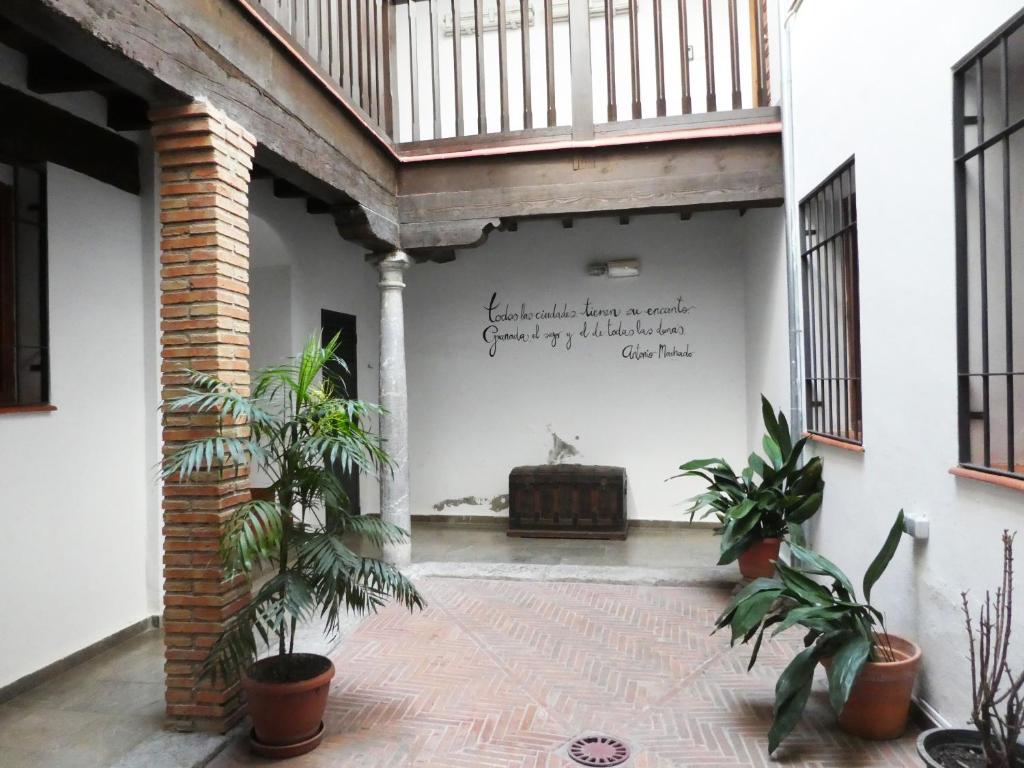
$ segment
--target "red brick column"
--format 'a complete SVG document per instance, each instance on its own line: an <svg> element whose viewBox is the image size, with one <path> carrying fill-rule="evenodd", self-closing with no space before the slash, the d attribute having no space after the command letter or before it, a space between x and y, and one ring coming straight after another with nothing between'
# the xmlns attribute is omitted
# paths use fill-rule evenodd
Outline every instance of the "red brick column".
<svg viewBox="0 0 1024 768"><path fill-rule="evenodd" d="M161 245L161 318L162 396L165 401L177 395L188 377L181 370L187 368L209 373L246 391L249 385L248 192L255 138L209 105L197 102L184 107L156 110L151 114L153 135L160 165ZM164 529L164 614L167 727L177 730L226 730L243 715L237 681L197 684L197 670L226 621L248 602L250 585L244 575L228 578L219 556L219 538L225 522L237 505L249 499L247 469L228 465L191 477L187 484L170 479L163 487ZM163 419L163 453L174 451L183 441L220 432L246 433L247 426L222 425L216 415L166 412Z"/></svg>

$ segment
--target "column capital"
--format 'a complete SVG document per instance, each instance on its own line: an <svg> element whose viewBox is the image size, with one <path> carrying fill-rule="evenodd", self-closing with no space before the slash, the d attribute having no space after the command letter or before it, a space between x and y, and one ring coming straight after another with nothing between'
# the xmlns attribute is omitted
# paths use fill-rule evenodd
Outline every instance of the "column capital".
<svg viewBox="0 0 1024 768"><path fill-rule="evenodd" d="M377 266L380 274L378 285L382 290L392 289L401 290L405 285L403 273L414 263L407 253L401 250L395 250L386 252L369 254L366 259Z"/></svg>

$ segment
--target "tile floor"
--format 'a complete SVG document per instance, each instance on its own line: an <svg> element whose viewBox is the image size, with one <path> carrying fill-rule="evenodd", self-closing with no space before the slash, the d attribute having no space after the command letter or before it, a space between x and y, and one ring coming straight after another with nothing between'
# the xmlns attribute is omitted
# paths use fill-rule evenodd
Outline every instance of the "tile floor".
<svg viewBox="0 0 1024 768"><path fill-rule="evenodd" d="M753 674L746 675L744 651L728 651L725 637L708 637L709 627L734 582L713 564L717 542L708 532L635 528L626 542L509 539L497 529L416 524L413 555L431 606L415 616L391 609L356 626L335 654L338 670L328 717L329 738L316 753L286 764L298 766L568 766L558 749L581 732L609 731L635 746L634 766L762 766L773 681L788 652L786 642L772 645ZM0 768L156 768L189 768L223 741L209 736L163 733L162 648L159 633L149 631L0 706ZM835 731L823 697L815 698L807 725L777 754L779 764L816 768L917 766L910 740L884 746L858 744ZM461 576L512 572L494 563L521 564L514 581L440 578L463 562ZM261 765L234 742L211 764L219 767ZM655 584L665 579L677 586L662 587L562 581L630 581L635 573Z"/></svg>
<svg viewBox="0 0 1024 768"><path fill-rule="evenodd" d="M533 583L428 577L419 582L431 605L415 616L393 607L364 622L333 656L338 673L332 687L324 742L317 751L286 763L297 768L420 766L424 768L568 768L573 765L564 755L565 742L579 735L602 732L624 740L635 750L629 765L639 768L697 768L783 765L807 768L908 768L919 765L914 750L914 733L897 742L874 744L847 737L837 730L821 682L801 726L770 761L766 754L766 733L770 720L775 678L801 643L797 635L766 644L754 672L746 673L747 649L730 649L726 637L708 633L730 592L726 589L570 583ZM242 739L210 763L213 768L240 768L267 763L250 755Z"/></svg>

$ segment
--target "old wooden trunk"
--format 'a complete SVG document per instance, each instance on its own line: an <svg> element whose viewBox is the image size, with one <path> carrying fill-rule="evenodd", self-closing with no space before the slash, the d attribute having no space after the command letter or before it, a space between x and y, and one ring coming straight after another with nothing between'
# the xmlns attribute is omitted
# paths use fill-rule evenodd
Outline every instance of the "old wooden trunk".
<svg viewBox="0 0 1024 768"><path fill-rule="evenodd" d="M627 534L626 499L626 469L618 467L574 465L518 466L511 471L509 479L510 504L508 536L532 537L592 538L625 539Z"/></svg>

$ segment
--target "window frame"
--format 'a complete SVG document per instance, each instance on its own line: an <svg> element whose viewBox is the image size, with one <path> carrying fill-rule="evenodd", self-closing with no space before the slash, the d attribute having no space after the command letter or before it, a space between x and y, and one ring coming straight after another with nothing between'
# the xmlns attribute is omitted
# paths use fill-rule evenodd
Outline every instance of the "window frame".
<svg viewBox="0 0 1024 768"><path fill-rule="evenodd" d="M860 284L855 154L841 163L798 202L799 242L803 329L803 383L805 428L808 435L826 442L838 441L842 447L860 451L864 445L863 408L862 348L860 313ZM811 271L810 258L818 253L828 251L830 243L834 254L840 244L843 273L841 297L835 275L828 285L833 296L821 295L821 273L819 264L818 281L819 297L817 308L810 293ZM815 206L816 227L821 227L817 200L830 187L839 184L838 208L834 197L828 216L839 214L838 226L825 238L811 242L812 233L808 221L811 205ZM814 333L824 304L826 326L829 322L830 299L840 307L840 297L843 313L841 323L837 311L822 339ZM825 402L815 400L816 385L821 386L828 382L829 424L824 424ZM835 402L844 410L838 420L833 420ZM840 376L839 351L843 351L845 376ZM833 377L831 356L834 350L836 357ZM833 328L837 334L834 347L830 335ZM848 179L848 193L844 195L844 179ZM838 346L840 329L843 335L843 346ZM815 415L820 404L821 422Z"/></svg>
<svg viewBox="0 0 1024 768"><path fill-rule="evenodd" d="M1008 39L1024 26L1024 11L1019 11L952 66L953 152L956 274L958 467L967 472L1007 479L1013 482L1024 480L1024 461L1018 462L1015 441L1015 380L1020 363L1013 360L1013 291L1012 286L1013 244L1010 235L1011 210L1009 199L1011 182L1010 137L1019 131L1024 132L1024 115L1011 122L1009 111ZM1007 371L996 373L991 370L971 371L972 336L971 332L970 271L972 256L979 259L980 280L985 284L982 293L982 367L989 369L989 304L987 222L984 162L985 151L1002 144L1003 247L1002 266L1007 272L1004 289L1006 330L1004 356ZM995 376L1006 377L1006 419L1007 469L992 465L991 435L990 379ZM985 130L984 58L997 50L1000 56L1000 92L1003 108L1003 125L987 136ZM969 253L967 210L967 163L980 156L981 162L978 178L979 194L978 253ZM976 415L971 409L971 377L982 377L983 454L981 464L973 460L971 425ZM966 76L975 67L976 86L980 107L976 104L972 123L965 114ZM978 126L978 136L972 147L967 149L964 129L971 124Z"/></svg>
<svg viewBox="0 0 1024 768"><path fill-rule="evenodd" d="M10 191L10 209L0 215L0 237L5 237L6 247L0 258L6 257L6 264L0 264L0 301L11 301L7 319L0 315L0 345L7 344L11 347L10 358L7 362L14 374L10 390L0 390L0 413L55 410L51 400L51 373L49 319L48 198L47 189L48 177L46 164L42 162L20 162L16 159L0 155L0 163L12 169L12 183L2 185ZM18 318L18 254L19 223L35 225L38 230L37 256L38 260L38 293L36 305L39 317L40 395L37 399L23 400L17 384ZM34 222L22 222L19 217L18 198L19 178L27 170L38 174L38 220ZM4 365L4 348L0 346L0 365ZM9 280L4 280L3 270L6 266Z"/></svg>

